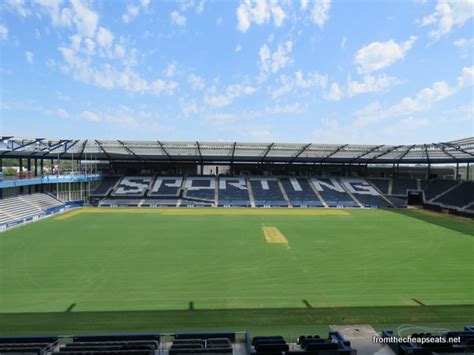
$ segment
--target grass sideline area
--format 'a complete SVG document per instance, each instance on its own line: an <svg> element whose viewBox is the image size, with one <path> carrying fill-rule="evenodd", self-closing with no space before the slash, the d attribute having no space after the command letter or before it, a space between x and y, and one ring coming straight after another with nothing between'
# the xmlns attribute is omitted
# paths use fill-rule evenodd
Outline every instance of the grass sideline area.
<svg viewBox="0 0 474 355"><path fill-rule="evenodd" d="M336 209L215 209L217 214L204 209L132 209L92 209L95 213L83 209L11 230L0 235L0 334L50 334L110 332L234 330L248 330L264 334L275 332L291 336L293 332L312 332L316 329L326 330L329 324L370 324L376 327L392 327L404 323L435 324L456 329L474 321L474 295L472 254L474 249L474 224L472 220L412 210ZM289 244L266 243L263 226L278 228Z"/></svg>

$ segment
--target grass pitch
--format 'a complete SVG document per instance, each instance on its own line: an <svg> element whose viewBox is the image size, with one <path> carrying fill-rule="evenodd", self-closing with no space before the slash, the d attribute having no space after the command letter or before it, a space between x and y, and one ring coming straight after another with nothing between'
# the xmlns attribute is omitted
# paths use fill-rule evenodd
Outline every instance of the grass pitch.
<svg viewBox="0 0 474 355"><path fill-rule="evenodd" d="M469 220L422 212L359 209L331 210L201 210L195 209L151 210L101 210L80 210L0 234L0 330L1 334L198 330L220 329L247 330L257 329L261 333L311 330L337 323L370 323L376 326L413 322L456 326L474 321L474 262L474 223ZM286 238L287 243L267 243L263 227L274 227Z"/></svg>

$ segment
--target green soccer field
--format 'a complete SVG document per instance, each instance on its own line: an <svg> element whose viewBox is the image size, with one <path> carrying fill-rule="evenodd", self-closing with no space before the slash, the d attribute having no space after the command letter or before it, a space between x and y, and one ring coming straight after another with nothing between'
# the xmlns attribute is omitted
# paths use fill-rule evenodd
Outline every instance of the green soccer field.
<svg viewBox="0 0 474 355"><path fill-rule="evenodd" d="M221 329L244 330L257 329L261 332L314 329L332 324L367 323L381 326L405 323L441 324L455 327L474 321L474 223L466 219L435 215L427 212L346 209L335 215L309 214L312 210L292 210L250 214L241 210L216 210L212 212L182 209L139 212L98 210L54 217L0 234L0 334L55 333L198 330ZM286 242L272 243L264 234L265 227L275 227Z"/></svg>

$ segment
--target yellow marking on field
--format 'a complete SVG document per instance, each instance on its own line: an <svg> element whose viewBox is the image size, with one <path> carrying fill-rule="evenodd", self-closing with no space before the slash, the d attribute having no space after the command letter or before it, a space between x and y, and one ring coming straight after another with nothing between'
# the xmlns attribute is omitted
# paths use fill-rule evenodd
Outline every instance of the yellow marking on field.
<svg viewBox="0 0 474 355"><path fill-rule="evenodd" d="M69 212L64 213L59 216L54 218L56 220L62 220L70 218L78 215L85 214L121 214L125 213L130 214L161 214L161 210L150 208L151 209L129 208L80 208Z"/></svg>
<svg viewBox="0 0 474 355"><path fill-rule="evenodd" d="M281 233L279 229L275 227L267 227L263 226L262 229L264 233L267 243L278 244L288 244L288 241L285 236Z"/></svg>
<svg viewBox="0 0 474 355"><path fill-rule="evenodd" d="M338 216L345 215L349 215L349 213L339 209L254 209L250 208L234 209L217 208L199 209L181 209L178 208L174 209L161 209L161 214L166 215L289 215L312 216L323 215L321 216L330 215Z"/></svg>
<svg viewBox="0 0 474 355"><path fill-rule="evenodd" d="M121 214L125 213L130 214L154 214L178 216L180 215L187 216L222 215L286 215L309 216L339 216L350 215L350 213L340 209L256 209L246 208L238 209L208 208L204 209L198 208L115 208L105 208L81 208L70 211L55 217L54 220L63 220L84 214Z"/></svg>

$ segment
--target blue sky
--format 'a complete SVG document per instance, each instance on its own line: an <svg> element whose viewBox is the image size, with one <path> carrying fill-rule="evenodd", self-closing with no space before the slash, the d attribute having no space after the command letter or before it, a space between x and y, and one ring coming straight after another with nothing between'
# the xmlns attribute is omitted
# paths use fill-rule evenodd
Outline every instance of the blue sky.
<svg viewBox="0 0 474 355"><path fill-rule="evenodd" d="M421 1L254 0L232 1L189 0L177 1L130 0L125 1L49 0L2 0L0 4L0 134L24 137L171 140L343 143L406 144L446 141L474 135L473 100L474 1Z"/></svg>

